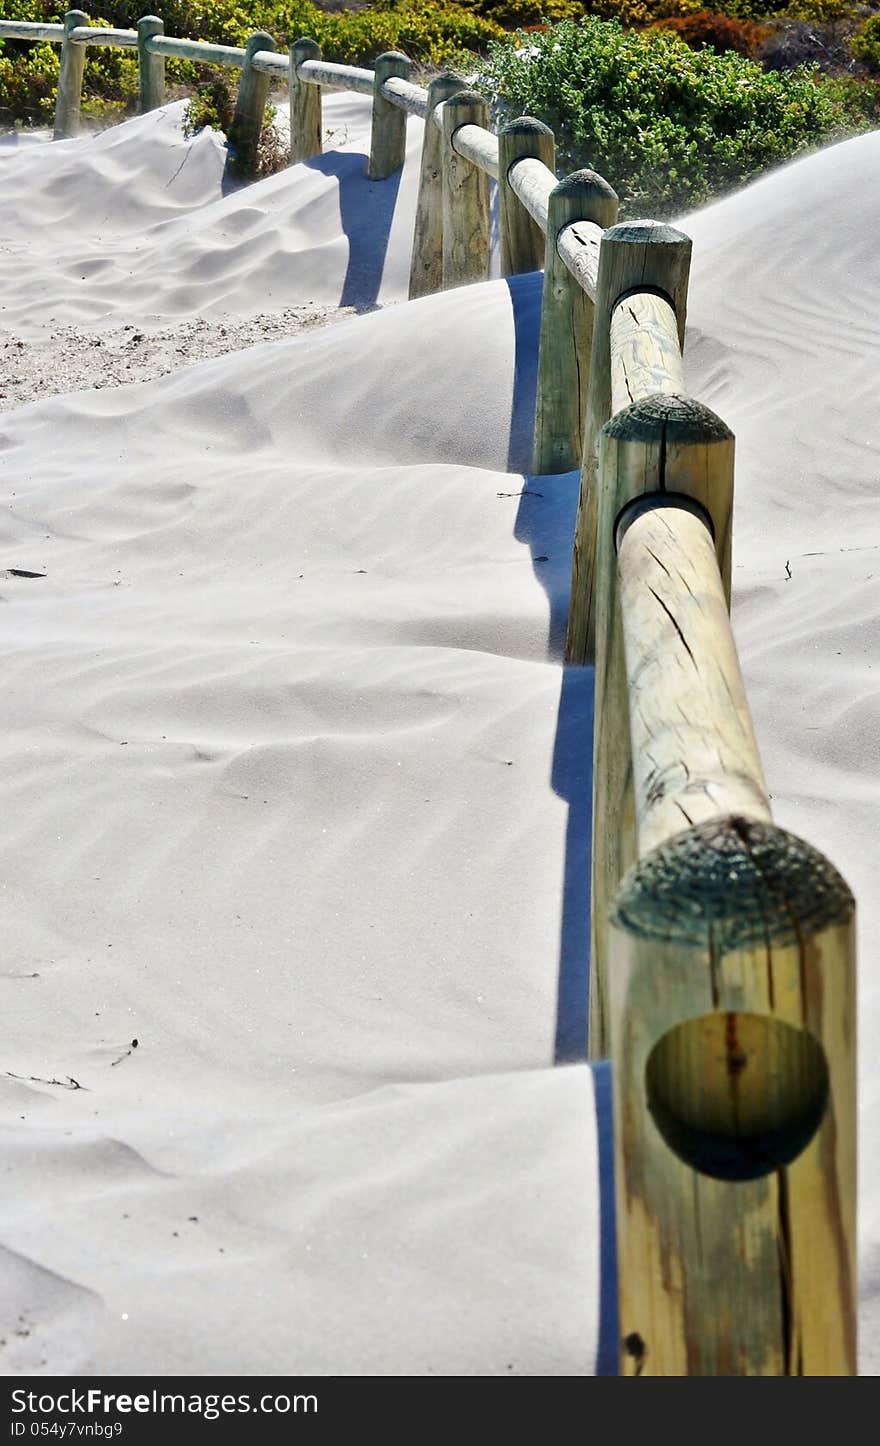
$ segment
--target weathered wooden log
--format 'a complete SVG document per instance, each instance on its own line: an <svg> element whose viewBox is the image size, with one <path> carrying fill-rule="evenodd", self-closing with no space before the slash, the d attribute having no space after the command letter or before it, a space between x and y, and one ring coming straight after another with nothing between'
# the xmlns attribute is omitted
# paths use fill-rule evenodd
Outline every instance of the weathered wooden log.
<svg viewBox="0 0 880 1446"><path fill-rule="evenodd" d="M410 299L439 292L443 285L443 151L445 143L441 132L433 122L435 110L454 94L466 89L466 82L459 76L452 73L443 73L430 82L427 93L428 97L422 148L418 199L415 222L409 289Z"/></svg>
<svg viewBox="0 0 880 1446"><path fill-rule="evenodd" d="M654 498L621 519L619 570L640 860L623 881L612 914L610 1004L615 1105L621 1373L652 1375L845 1375L856 1373L856 1218L854 902L844 882L820 852L772 824L708 520L673 499Z"/></svg>
<svg viewBox="0 0 880 1446"><path fill-rule="evenodd" d="M499 138L482 123L466 123L458 126L454 134L453 147L457 154L470 162L484 173L497 181L499 173Z"/></svg>
<svg viewBox="0 0 880 1446"><path fill-rule="evenodd" d="M221 65L240 69L244 64L246 52L240 48L161 35L150 38L146 43L147 48L150 53L168 58L177 58L200 64Z"/></svg>
<svg viewBox="0 0 880 1446"><path fill-rule="evenodd" d="M374 72L365 68L348 66L322 60L318 61L309 60L302 63L300 76L304 83L333 87L370 96L374 94Z"/></svg>
<svg viewBox="0 0 880 1446"><path fill-rule="evenodd" d="M566 655L569 662L584 663L595 657L594 558L596 543L599 433L611 414L611 363L610 340L611 317L618 299L632 290L656 289L668 298L675 309L680 345L683 349L691 240L669 225L648 221L614 225L602 236L583 451L581 489L576 527Z"/></svg>
<svg viewBox="0 0 880 1446"><path fill-rule="evenodd" d="M545 251L533 459L533 472L538 475L569 471L581 463L593 329L594 304L558 253L558 237L576 221L605 229L616 222L619 198L610 186L593 171L578 171L558 184L550 195Z"/></svg>
<svg viewBox="0 0 880 1446"><path fill-rule="evenodd" d="M165 97L165 60L148 49L147 43L151 38L164 34L164 23L159 17L150 15L142 17L137 23L139 107L141 114L146 113L163 105Z"/></svg>
<svg viewBox="0 0 880 1446"><path fill-rule="evenodd" d="M409 114L425 120L428 112L428 94L427 90L401 77L392 76L384 82L382 89L383 96L397 107Z"/></svg>
<svg viewBox="0 0 880 1446"><path fill-rule="evenodd" d="M259 146L270 85L270 78L267 74L254 70L252 59L259 51L274 49L274 39L266 32L255 32L247 41L234 113L227 138L228 145L227 172L234 180L245 181L254 179L257 175Z"/></svg>
<svg viewBox="0 0 880 1446"><path fill-rule="evenodd" d="M69 34L69 38L73 44L106 46L112 48L135 49L138 45L137 31L110 27L94 27L87 24L75 27Z"/></svg>
<svg viewBox="0 0 880 1446"><path fill-rule="evenodd" d="M382 95L383 84L392 77L409 78L413 66L409 58L398 52L386 52L375 60L370 154L368 168L369 179L384 179L401 168L405 159L407 114Z"/></svg>
<svg viewBox="0 0 880 1446"><path fill-rule="evenodd" d="M82 85L85 61L85 47L72 42L70 37L75 28L89 25L89 17L83 12L75 10L66 13L63 21L64 35L61 47L60 68L54 118L53 138L57 140L75 136L79 129Z"/></svg>
<svg viewBox="0 0 880 1446"><path fill-rule="evenodd" d="M55 43L63 41L64 35L64 24L12 21L0 18L0 38L18 39L32 42L41 41L49 41Z"/></svg>
<svg viewBox="0 0 880 1446"><path fill-rule="evenodd" d="M531 117L520 117L504 125L499 132L499 198L501 273L506 276L540 270L544 259L545 235L526 210L511 186L510 173L516 163L525 158L533 158L543 163L551 173L555 172L555 138L551 128Z"/></svg>
<svg viewBox="0 0 880 1446"><path fill-rule="evenodd" d="M317 61L321 59L321 50L317 42L308 38L299 38L289 48L290 164L306 161L322 152L322 99L320 86L304 82L299 73L299 68L305 61Z"/></svg>
<svg viewBox="0 0 880 1446"><path fill-rule="evenodd" d="M537 228L542 238L546 237L549 218L549 198L557 183L556 173L540 160L533 157L523 157L511 167L508 173L509 187ZM543 264L543 251L539 261Z"/></svg>
<svg viewBox="0 0 880 1446"><path fill-rule="evenodd" d="M626 294L617 303L611 317L610 344L611 415L636 402L657 394L683 395L685 391L684 365L679 342L676 312L668 299L659 293L642 290Z"/></svg>
<svg viewBox="0 0 880 1446"><path fill-rule="evenodd" d="M674 834L726 813L770 823L771 811L736 652L709 518L698 503L674 493L651 494L629 505L618 520L618 581L627 677L636 832L640 858Z"/></svg>
<svg viewBox="0 0 880 1446"><path fill-rule="evenodd" d="M251 63L254 70L267 75L272 80L288 82L289 76L289 56L275 51L259 50L251 57Z"/></svg>
<svg viewBox="0 0 880 1446"><path fill-rule="evenodd" d="M730 587L734 440L728 428L708 409L689 399L660 395L640 402L619 413L602 431L594 583L596 624L589 1046L592 1058L604 1058L609 1052L608 991L608 919L620 879L636 858L636 845L627 695L614 534L615 524L626 506L639 497L667 493L681 494L700 504L711 518L725 598L729 601Z"/></svg>
<svg viewBox="0 0 880 1446"><path fill-rule="evenodd" d="M488 107L484 96L465 90L453 95L444 102L442 110L443 140L443 288L447 289L488 279L490 248L490 224L488 178L483 170L459 154L454 145L455 133L465 126L485 129L488 118Z"/></svg>

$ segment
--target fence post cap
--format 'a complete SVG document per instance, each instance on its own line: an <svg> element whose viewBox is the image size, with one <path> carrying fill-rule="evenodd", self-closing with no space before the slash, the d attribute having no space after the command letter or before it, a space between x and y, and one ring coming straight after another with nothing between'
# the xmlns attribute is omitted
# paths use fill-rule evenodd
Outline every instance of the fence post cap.
<svg viewBox="0 0 880 1446"><path fill-rule="evenodd" d="M648 441L663 434L667 442L676 444L694 441L717 442L731 439L733 434L725 422L704 404L687 395L658 393L642 399L621 410L605 424L602 430L607 437L622 441Z"/></svg>
<svg viewBox="0 0 880 1446"><path fill-rule="evenodd" d="M737 816L713 818L675 835L642 858L624 878L612 911L613 924L641 937L699 946L712 938L713 949L720 953L748 948L765 943L776 947L797 944L799 937L848 923L856 906L852 893L835 866L813 845L773 823Z"/></svg>
<svg viewBox="0 0 880 1446"><path fill-rule="evenodd" d="M554 133L551 128L541 121L535 118L527 116L520 116L505 123L499 130L499 136L537 135L553 137Z"/></svg>
<svg viewBox="0 0 880 1446"><path fill-rule="evenodd" d="M559 181L551 194L555 196L567 196L583 198L600 198L618 202L619 198L615 190L601 175L590 169L581 169L568 175Z"/></svg>
<svg viewBox="0 0 880 1446"><path fill-rule="evenodd" d="M672 245L683 244L690 248L692 244L690 236L667 223L650 219L619 222L605 232L605 240L614 243L649 243L653 245Z"/></svg>

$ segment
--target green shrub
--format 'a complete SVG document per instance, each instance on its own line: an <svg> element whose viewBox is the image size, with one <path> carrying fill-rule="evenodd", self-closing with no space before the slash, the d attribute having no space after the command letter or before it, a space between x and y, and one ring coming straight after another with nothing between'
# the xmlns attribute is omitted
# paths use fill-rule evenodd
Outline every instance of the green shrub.
<svg viewBox="0 0 880 1446"><path fill-rule="evenodd" d="M237 76L227 69L212 69L208 73L208 79L200 87L197 95L189 101L184 111L182 129L185 137L190 137L203 128L209 126L228 135L229 127L234 115L237 92ZM257 176L266 176L285 168L289 163L289 149L283 145L280 135L273 122L276 112L272 105L267 105L257 151Z"/></svg>
<svg viewBox="0 0 880 1446"><path fill-rule="evenodd" d="M53 117L59 70L59 49L49 43L40 43L21 48L17 53L7 41L0 48L0 124L10 127L16 119L32 125L47 124Z"/></svg>
<svg viewBox="0 0 880 1446"><path fill-rule="evenodd" d="M867 20L852 42L852 49L855 55L872 71L880 71L880 14Z"/></svg>
<svg viewBox="0 0 880 1446"><path fill-rule="evenodd" d="M591 166L606 176L619 192L628 212L667 214L703 202L790 157L842 134L849 119L838 97L825 89L810 69L774 74L732 52L694 51L672 36L655 30L626 33L618 22L593 20L578 24L564 23L538 35L520 36L493 46L479 83L502 113L529 113L553 127L563 164Z"/></svg>

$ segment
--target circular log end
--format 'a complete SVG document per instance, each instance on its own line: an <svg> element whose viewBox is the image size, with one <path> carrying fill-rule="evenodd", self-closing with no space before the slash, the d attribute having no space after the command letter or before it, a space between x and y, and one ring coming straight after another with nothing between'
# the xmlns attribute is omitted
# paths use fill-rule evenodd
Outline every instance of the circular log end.
<svg viewBox="0 0 880 1446"><path fill-rule="evenodd" d="M723 442L732 439L733 434L724 422L705 405L688 396L659 393L643 399L621 410L603 428L605 434L618 440L648 442L663 435L668 444Z"/></svg>
<svg viewBox="0 0 880 1446"><path fill-rule="evenodd" d="M553 138L554 134L551 128L536 118L526 116L522 116L514 119L505 124L498 132L499 136L536 136Z"/></svg>
<svg viewBox="0 0 880 1446"><path fill-rule="evenodd" d="M445 114L450 115L459 111L466 111L476 109L488 110L488 103L486 97L481 93L474 90L460 90L450 96L446 103ZM456 121L457 125L462 123L461 119Z"/></svg>
<svg viewBox="0 0 880 1446"><path fill-rule="evenodd" d="M560 181L554 189L553 196L576 197L580 199L601 200L616 203L620 200L612 186L599 174L589 169L581 169L570 174Z"/></svg>
<svg viewBox="0 0 880 1446"><path fill-rule="evenodd" d="M245 46L246 57L248 58L259 51L264 50L274 51L275 47L275 42L274 37L265 31L258 31L249 36Z"/></svg>
<svg viewBox="0 0 880 1446"><path fill-rule="evenodd" d="M321 48L315 40L307 37L301 37L294 41L290 47L298 62L310 59L321 59Z"/></svg>
<svg viewBox="0 0 880 1446"><path fill-rule="evenodd" d="M644 244L670 246L678 246L690 251L692 244L691 238L679 230L666 223L653 220L620 222L609 228L605 237L606 244Z"/></svg>
<svg viewBox="0 0 880 1446"><path fill-rule="evenodd" d="M374 70L395 68L403 65L409 67L412 63L409 57L401 52L395 51L389 51L381 54L374 63Z"/></svg>
<svg viewBox="0 0 880 1446"><path fill-rule="evenodd" d="M854 911L854 899L845 881L823 854L804 841L773 824L730 815L708 821L676 835L642 859L624 878L611 918L615 926L642 938L697 947L705 946L724 953L763 945L782 948L830 927L848 923Z"/></svg>

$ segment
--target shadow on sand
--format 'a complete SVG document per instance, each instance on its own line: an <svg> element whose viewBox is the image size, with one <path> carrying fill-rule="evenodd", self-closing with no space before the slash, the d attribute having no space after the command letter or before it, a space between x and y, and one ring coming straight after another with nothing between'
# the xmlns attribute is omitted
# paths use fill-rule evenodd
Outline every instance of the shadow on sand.
<svg viewBox="0 0 880 1446"><path fill-rule="evenodd" d="M557 1065L586 1061L590 946L590 891L594 669L563 666L551 776L552 788L568 805L559 950L555 1048ZM507 278L515 332L515 365L508 470L523 475L523 489L515 524L515 537L530 547L534 572L547 593L550 612L548 648L550 656L562 663L569 601L571 558L579 488L578 472L540 477L530 475L535 404L542 279L539 273ZM600 1302L600 1340L596 1370L599 1375L617 1375L617 1321L612 1122L610 1064L593 1065L599 1151L601 1297Z"/></svg>

